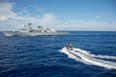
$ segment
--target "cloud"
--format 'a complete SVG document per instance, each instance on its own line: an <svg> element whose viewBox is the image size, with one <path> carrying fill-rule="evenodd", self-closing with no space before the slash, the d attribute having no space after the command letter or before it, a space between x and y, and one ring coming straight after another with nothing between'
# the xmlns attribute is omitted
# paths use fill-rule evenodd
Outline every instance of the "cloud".
<svg viewBox="0 0 116 77"><path fill-rule="evenodd" d="M45 25L52 24L56 22L56 16L52 13L46 13L48 14L44 14L43 18L40 20L41 24L41 25Z"/></svg>
<svg viewBox="0 0 116 77"><path fill-rule="evenodd" d="M98 16L94 16L94 18L86 19L74 19L70 20L72 19L67 20L69 19L64 19L62 18L58 19L56 15L53 12L49 13L45 12L42 8L36 7L32 7L39 13L41 13L41 16L39 16L39 15L35 17L30 14L32 13L28 12L28 8L21 9L23 10L19 12L18 13L13 11L13 10L16 6L16 4L11 2L7 2L1 1L0 4L0 30L13 30L17 29L17 26L21 27L20 26L23 24L27 24L28 22L32 22L34 28L38 26L39 25L50 27L54 27L59 30L80 30L78 31L83 30L97 30L95 31L100 30L114 30L115 32L116 27L116 23L112 22L111 23L105 22L101 22L100 20L96 20L102 17Z"/></svg>
<svg viewBox="0 0 116 77"><path fill-rule="evenodd" d="M0 5L0 22L1 26L0 24L0 30L11 30L16 29L16 27L17 25L26 24L29 22L32 22L35 28L37 25L49 25L54 24L56 20L56 16L52 13L44 13L43 16L39 17L37 16L35 17L31 16L31 14L27 11L29 10L25 8L23 9L21 10L23 11L16 13L18 12L14 12L13 9L14 9L16 4L11 2L1 2Z"/></svg>
<svg viewBox="0 0 116 77"><path fill-rule="evenodd" d="M0 3L0 20L3 20L11 18L16 16L17 14L16 13L12 11L12 9L14 5L13 3L7 2L2 2L4 3Z"/></svg>
<svg viewBox="0 0 116 77"><path fill-rule="evenodd" d="M107 22L103 21L105 22L101 21L97 21L92 19L80 19L82 20L76 19L78 20L69 20L68 22L66 21L60 21L57 27L58 30L65 30L72 31L70 30L74 31L72 30L79 31L116 31L116 23L112 22ZM71 24L72 21L77 21L72 23Z"/></svg>
<svg viewBox="0 0 116 77"><path fill-rule="evenodd" d="M6 20L8 19L4 16L0 16L0 20Z"/></svg>
<svg viewBox="0 0 116 77"><path fill-rule="evenodd" d="M101 17L99 16L94 16L94 18L99 19Z"/></svg>
<svg viewBox="0 0 116 77"><path fill-rule="evenodd" d="M78 22L75 20L71 20L70 23L73 23L71 24Z"/></svg>
<svg viewBox="0 0 116 77"><path fill-rule="evenodd" d="M46 12L43 10L44 9L39 6L31 6L35 9L40 13L43 14Z"/></svg>
<svg viewBox="0 0 116 77"><path fill-rule="evenodd" d="M22 16L24 14L26 16L30 16L30 12L29 14L28 9L24 8L23 7L21 14L22 12Z"/></svg>

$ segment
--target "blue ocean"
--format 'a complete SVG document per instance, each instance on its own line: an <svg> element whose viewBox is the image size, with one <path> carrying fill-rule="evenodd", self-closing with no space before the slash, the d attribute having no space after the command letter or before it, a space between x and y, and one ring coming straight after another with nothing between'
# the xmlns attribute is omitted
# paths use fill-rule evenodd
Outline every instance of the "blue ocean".
<svg viewBox="0 0 116 77"><path fill-rule="evenodd" d="M110 31L112 32L104 31L70 31L71 33L71 35L65 36L32 36L34 37L26 36L18 36L6 37L1 31L0 34L0 77L116 77L116 69L112 69L116 67L116 32ZM60 51L69 43L71 43L74 48L78 48L88 53L91 53L92 55L97 56L96 60L93 62L92 60L90 64L88 64L87 65L86 60L81 60L85 62L82 62L68 56L71 54L68 55ZM104 59L108 63L112 62L114 65L111 69L107 68L107 64L105 64ZM91 63L95 63L98 59L99 59L103 62L101 67L100 65L101 64L95 65Z"/></svg>

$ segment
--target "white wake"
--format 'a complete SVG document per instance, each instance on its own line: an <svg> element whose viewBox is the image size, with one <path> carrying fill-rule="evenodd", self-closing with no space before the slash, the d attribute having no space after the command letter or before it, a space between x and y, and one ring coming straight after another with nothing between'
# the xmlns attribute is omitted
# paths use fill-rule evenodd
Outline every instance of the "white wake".
<svg viewBox="0 0 116 77"><path fill-rule="evenodd" d="M116 57L114 56L110 56L104 55L106 56L100 55L95 55L90 53L90 52L77 48L73 48L73 50L69 51L68 51L66 47L63 48L59 51L66 54L67 54L69 58L71 58L84 63L86 64L99 66L111 69L116 69L116 62L106 61L108 60L102 60L105 59L112 59L116 60ZM102 58L104 59L101 59Z"/></svg>

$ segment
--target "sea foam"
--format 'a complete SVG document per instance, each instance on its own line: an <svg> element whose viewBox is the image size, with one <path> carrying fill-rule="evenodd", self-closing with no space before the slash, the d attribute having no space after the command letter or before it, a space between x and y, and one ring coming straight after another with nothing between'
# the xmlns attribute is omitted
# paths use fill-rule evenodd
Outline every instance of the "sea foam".
<svg viewBox="0 0 116 77"><path fill-rule="evenodd" d="M69 58L75 59L77 61L82 62L86 64L98 66L103 67L110 69L116 69L116 62L109 61L101 59L102 58L103 58L106 59L104 58L109 59L116 59L116 57L114 56L100 55L96 55L92 54L88 51L83 50L78 48L73 48L73 50L69 51L67 51L66 47L63 48L59 51L66 54L67 54Z"/></svg>

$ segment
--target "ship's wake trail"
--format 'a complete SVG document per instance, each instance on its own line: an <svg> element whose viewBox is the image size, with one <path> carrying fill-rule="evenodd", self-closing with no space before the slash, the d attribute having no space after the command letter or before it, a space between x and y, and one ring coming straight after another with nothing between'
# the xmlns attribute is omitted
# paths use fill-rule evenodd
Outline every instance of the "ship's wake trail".
<svg viewBox="0 0 116 77"><path fill-rule="evenodd" d="M102 59L112 59L116 60L116 57L114 56L109 56L105 55L107 56L99 55L95 55L90 53L90 52L77 48L73 48L73 50L69 51L68 51L66 47L63 48L59 51L66 54L67 54L69 58L75 59L77 61L82 62L86 64L98 66L104 67L110 69L115 69L116 71L116 62L115 62L104 60Z"/></svg>

